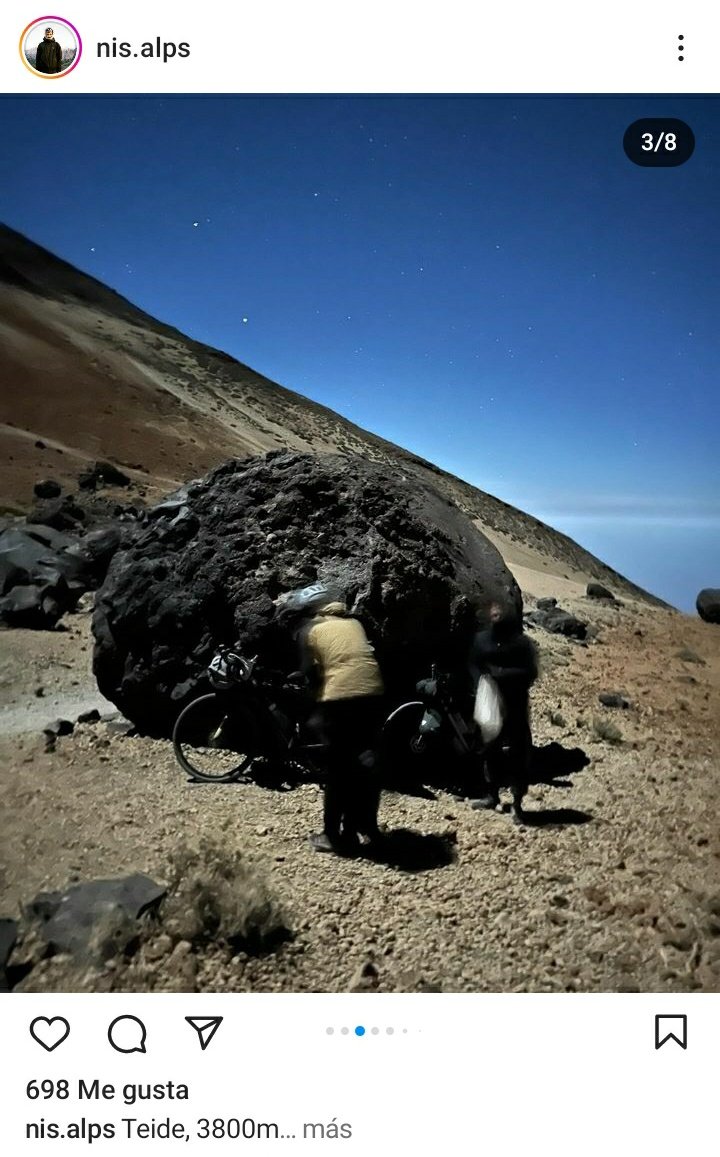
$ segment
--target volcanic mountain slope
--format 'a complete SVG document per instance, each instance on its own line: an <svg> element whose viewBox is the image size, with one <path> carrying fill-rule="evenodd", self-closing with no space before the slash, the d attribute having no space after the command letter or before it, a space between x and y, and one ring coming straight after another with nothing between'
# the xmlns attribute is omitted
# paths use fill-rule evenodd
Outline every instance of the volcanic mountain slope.
<svg viewBox="0 0 720 1157"><path fill-rule="evenodd" d="M472 517L498 547L512 569L566 581L600 580L620 594L659 603L559 532L402 449L358 427L331 410L269 380L228 355L193 340L142 311L104 285L9 228L0 225L0 282L4 294L0 315L2 390L0 394L0 509L19 512L29 505L35 480L49 475L70 484L87 462L105 458L118 463L134 482L134 491L152 499L230 457L243 457L279 447L360 455L399 468L404 475L428 482Z"/></svg>

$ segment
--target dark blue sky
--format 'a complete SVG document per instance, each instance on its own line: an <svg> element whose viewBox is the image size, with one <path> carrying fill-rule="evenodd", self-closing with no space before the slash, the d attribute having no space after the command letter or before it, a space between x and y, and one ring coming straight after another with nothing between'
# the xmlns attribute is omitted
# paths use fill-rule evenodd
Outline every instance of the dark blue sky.
<svg viewBox="0 0 720 1157"><path fill-rule="evenodd" d="M700 586L720 584L719 356L720 106L715 98L351 98L47 97L3 97L5 186L0 196L6 221L165 320L564 530L612 565L675 604L689 609ZM690 122L698 141L693 158L680 169L643 169L629 163L622 150L623 132L634 119L662 114Z"/></svg>

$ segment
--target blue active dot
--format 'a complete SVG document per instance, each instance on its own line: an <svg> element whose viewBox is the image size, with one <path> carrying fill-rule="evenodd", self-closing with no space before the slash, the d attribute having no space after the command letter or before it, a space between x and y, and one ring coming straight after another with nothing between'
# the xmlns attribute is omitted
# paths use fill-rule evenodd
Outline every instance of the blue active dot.
<svg viewBox="0 0 720 1157"><path fill-rule="evenodd" d="M364 1035L366 1030L363 1026L357 1026L355 1029L355 1034L360 1037Z"/></svg>

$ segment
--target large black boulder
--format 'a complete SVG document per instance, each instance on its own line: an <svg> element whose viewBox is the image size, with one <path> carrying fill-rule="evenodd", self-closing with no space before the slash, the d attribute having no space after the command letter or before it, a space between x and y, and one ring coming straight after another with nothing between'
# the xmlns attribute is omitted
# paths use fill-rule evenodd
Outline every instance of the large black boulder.
<svg viewBox="0 0 720 1157"><path fill-rule="evenodd" d="M697 597L696 606L699 616L705 621L711 623L720 624L720 588L706 588L701 590Z"/></svg>
<svg viewBox="0 0 720 1157"><path fill-rule="evenodd" d="M494 598L521 614L521 593L497 550L459 509L428 486L365 459L274 451L263 457L226 463L147 511L142 524L114 558L96 601L93 624L95 638L94 669L100 689L143 731L166 736L183 704L205 686L205 669L218 644L238 642L247 655L258 654L265 664L289 671L298 664L292 641L277 622L273 600L282 592L319 579L339 584L351 608L360 615L376 647L391 695L413 693L415 680L429 673L430 664L463 664L475 616Z"/></svg>

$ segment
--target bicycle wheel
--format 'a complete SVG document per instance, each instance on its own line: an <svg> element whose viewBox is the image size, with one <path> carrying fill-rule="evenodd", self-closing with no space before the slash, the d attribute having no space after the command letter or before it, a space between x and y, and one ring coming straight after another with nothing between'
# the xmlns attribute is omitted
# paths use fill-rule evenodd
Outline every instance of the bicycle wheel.
<svg viewBox="0 0 720 1157"><path fill-rule="evenodd" d="M182 768L194 779L206 782L225 783L239 779L260 753L257 725L249 709L241 703L227 701L216 694L211 693L194 700L179 715L173 731L173 744L176 757Z"/></svg>
<svg viewBox="0 0 720 1157"><path fill-rule="evenodd" d="M406 764L428 754L428 739L421 731L421 725L425 712L425 703L418 701L410 701L395 709L390 715L383 726L383 746L387 757L392 760L399 760L401 764Z"/></svg>

